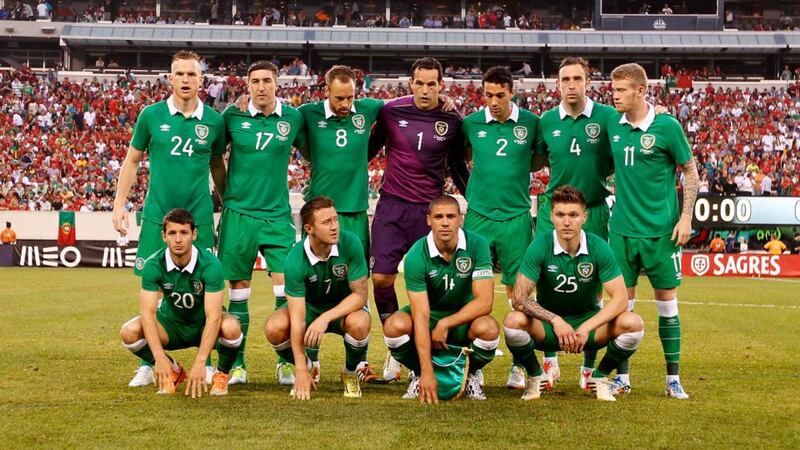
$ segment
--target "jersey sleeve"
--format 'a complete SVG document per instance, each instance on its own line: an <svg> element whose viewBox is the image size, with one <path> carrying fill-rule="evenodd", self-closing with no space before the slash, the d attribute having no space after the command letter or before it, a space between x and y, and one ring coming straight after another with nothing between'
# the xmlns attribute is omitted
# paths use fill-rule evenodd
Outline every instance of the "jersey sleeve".
<svg viewBox="0 0 800 450"><path fill-rule="evenodd" d="M226 121L220 117L219 124L220 129L216 134L216 138L213 144L212 149L212 155L221 155L225 154L227 146L227 139L226 141L227 130Z"/></svg>
<svg viewBox="0 0 800 450"><path fill-rule="evenodd" d="M386 125L389 113L388 113L390 106L386 105L381 108L375 126L370 136L368 148L368 160L370 160L376 156L384 146L388 137L388 130Z"/></svg>
<svg viewBox="0 0 800 450"><path fill-rule="evenodd" d="M148 259L145 263L143 270L142 268L141 285L142 290L153 292L157 292L161 290L161 272L159 268L158 262L153 259Z"/></svg>
<svg viewBox="0 0 800 450"><path fill-rule="evenodd" d="M357 112L363 114L374 121L377 117L381 109L384 105L384 101L381 99L368 98L364 98L359 100L357 108Z"/></svg>
<svg viewBox="0 0 800 450"><path fill-rule="evenodd" d="M359 238L354 236L348 238L347 249L348 254L350 257L348 275L348 280L352 282L368 275L368 271L364 254L364 250Z"/></svg>
<svg viewBox="0 0 800 450"><path fill-rule="evenodd" d="M493 278L493 268L489 246L485 239L480 236L475 236L475 239L472 244L476 247L474 251L474 268L472 274L472 280L490 279Z"/></svg>
<svg viewBox="0 0 800 450"><path fill-rule="evenodd" d="M296 133L292 144L295 148L302 149L307 149L307 139L305 123L306 122L305 117L298 108L294 121Z"/></svg>
<svg viewBox="0 0 800 450"><path fill-rule="evenodd" d="M217 260L213 260L206 268L204 271L204 280L206 293L215 293L224 290L224 281L221 263ZM202 251L207 252L207 250L199 250ZM211 255L210 251L208 254Z"/></svg>
<svg viewBox="0 0 800 450"><path fill-rule="evenodd" d="M544 165L549 159L549 149L544 139L544 135L542 127L543 120L537 120L534 128L535 136L532 151L532 157L531 161L532 165L531 169L535 169L540 164Z"/></svg>
<svg viewBox="0 0 800 450"><path fill-rule="evenodd" d="M621 271L610 247L606 242L598 238L596 241L597 244L593 250L596 254L596 261L599 267L598 272L601 282L604 283L608 282L621 275Z"/></svg>
<svg viewBox="0 0 800 450"><path fill-rule="evenodd" d="M148 122L149 112L150 108L145 108L140 114L136 122L133 134L129 145L139 151L147 151L151 137Z"/></svg>
<svg viewBox="0 0 800 450"><path fill-rule="evenodd" d="M534 239L526 251L520 267L519 272L532 281L536 282L539 280L541 272L541 267L544 262L544 252L548 249L544 239Z"/></svg>
<svg viewBox="0 0 800 450"><path fill-rule="evenodd" d="M670 132L669 141L669 146L668 150L677 164L682 165L691 160L693 155L687 139L679 122L674 118L670 116L670 124L669 128Z"/></svg>
<svg viewBox="0 0 800 450"><path fill-rule="evenodd" d="M285 270L285 292L287 296L298 297L305 297L306 293L302 265L296 263L293 250L287 259L284 270ZM295 246L300 246L300 250L302 250L302 241Z"/></svg>
<svg viewBox="0 0 800 450"><path fill-rule="evenodd" d="M404 270L405 268L404 278L407 290L411 292L427 292L426 275L426 269L423 258L425 257L424 252L421 251L420 245L415 245L408 254L404 263Z"/></svg>
<svg viewBox="0 0 800 450"><path fill-rule="evenodd" d="M466 161L465 141L460 136L451 140L448 156L448 163L449 173L456 187L462 195L466 195L466 188L469 181L470 173ZM459 125L463 126L463 122Z"/></svg>

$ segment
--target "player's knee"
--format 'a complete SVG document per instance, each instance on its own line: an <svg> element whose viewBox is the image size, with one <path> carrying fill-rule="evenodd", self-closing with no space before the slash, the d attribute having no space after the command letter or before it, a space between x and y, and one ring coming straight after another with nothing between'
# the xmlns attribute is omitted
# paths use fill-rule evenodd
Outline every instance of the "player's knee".
<svg viewBox="0 0 800 450"><path fill-rule="evenodd" d="M364 339L369 335L370 329L370 314L363 310L359 310L348 315L345 320L345 324L346 332L357 339Z"/></svg>
<svg viewBox="0 0 800 450"><path fill-rule="evenodd" d="M639 315L632 312L625 312L617 318L618 326L621 332L625 333L642 331L644 327L643 321Z"/></svg>
<svg viewBox="0 0 800 450"><path fill-rule="evenodd" d="M238 337L242 333L240 323L238 319L233 316L229 314L224 314L223 319L221 325L220 333L224 338L229 339L234 339Z"/></svg>
<svg viewBox="0 0 800 450"><path fill-rule="evenodd" d="M286 341L289 337L289 327L288 314L286 314L287 317L283 317L284 315L276 313L268 319L265 325L265 334L267 339L271 344L276 345Z"/></svg>
<svg viewBox="0 0 800 450"><path fill-rule="evenodd" d="M514 329L518 329L523 330L527 328L529 321L527 316L523 313L519 311L512 311L507 313L504 319L504 327Z"/></svg>
<svg viewBox="0 0 800 450"><path fill-rule="evenodd" d="M120 337L124 344L131 344L137 341L142 338L141 328L137 317L123 324L120 330Z"/></svg>
<svg viewBox="0 0 800 450"><path fill-rule="evenodd" d="M477 339L480 339L490 341L497 339L499 336L499 326L496 320L490 316L482 316L471 323L470 330L471 334Z"/></svg>
<svg viewBox="0 0 800 450"><path fill-rule="evenodd" d="M395 277L394 275L378 274L373 273L373 285L375 289L382 289L389 288L394 286Z"/></svg>
<svg viewBox="0 0 800 450"><path fill-rule="evenodd" d="M410 316L403 312L398 312L391 315L384 323L384 336L392 338L412 333L412 322Z"/></svg>

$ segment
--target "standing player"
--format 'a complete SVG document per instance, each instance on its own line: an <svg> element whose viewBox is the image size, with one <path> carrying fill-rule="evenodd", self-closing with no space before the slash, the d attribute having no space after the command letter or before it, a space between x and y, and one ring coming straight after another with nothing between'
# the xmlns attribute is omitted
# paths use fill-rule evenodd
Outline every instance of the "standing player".
<svg viewBox="0 0 800 450"><path fill-rule="evenodd" d="M616 188L616 202L610 224L611 231L609 241L625 278L629 302L634 302L640 270L644 269L654 289L659 318L659 335L665 356L667 371L665 392L668 397L680 399L689 398L680 383L679 372L681 327L678 315L677 289L681 281L681 247L690 239L692 214L699 186L699 178L695 161L680 123L672 116L665 114L656 115L654 107L646 102L647 76L643 68L636 63L620 65L612 71L612 85L615 107L620 114L609 119L608 127L615 170ZM684 173L683 206L679 209L676 185L676 170L680 166Z"/></svg>
<svg viewBox="0 0 800 450"><path fill-rule="evenodd" d="M273 281L273 292L276 298L276 304L285 302L284 285L284 262L296 239L296 230L291 214L288 191L287 170L293 143L303 127L303 120L299 112L279 102L275 95L277 87L277 67L269 61L257 61L248 68L247 80L250 99L246 113L231 105L223 112L228 140L232 144L224 196L224 209L221 217L219 255L225 278L230 284L230 299L229 312L240 319L245 339L242 343L230 380L231 384L246 383L247 377L244 353L249 324L248 300L251 293L252 268L259 252L264 256ZM279 368L279 374L292 371Z"/></svg>
<svg viewBox="0 0 800 450"><path fill-rule="evenodd" d="M190 370L185 394L199 397L206 388L204 365L215 344L220 357L219 370L213 376L211 395L226 395L228 391L228 376L243 338L238 321L234 316L223 312L222 302L224 285L221 264L210 251L199 249L193 245L197 232L192 215L186 209L172 209L163 219L162 237L167 247L156 252L148 258L143 267L140 297L141 314L123 325L120 333L124 345L133 353L154 366L160 394L174 394L176 386L186 378L186 373L181 365L168 356L164 351L198 347L198 351ZM164 294L164 301L159 301L159 293Z"/></svg>
<svg viewBox="0 0 800 450"><path fill-rule="evenodd" d="M582 230L587 214L585 199L580 191L570 186L562 186L551 193L551 219L556 231L537 235L533 243L528 247L515 284L512 305L515 310L506 315L503 323L506 342L517 364L522 364L529 374L523 400L532 400L540 397L540 387L550 375L544 372L536 359L534 348L578 353L587 348L597 349L609 345L606 354L589 379L586 390L595 388L598 400L615 401L607 375L633 354L643 338L643 324L640 317L626 310L627 300L624 281L611 250L604 239ZM596 291L601 284L611 296L610 301L601 309L596 301Z"/></svg>
<svg viewBox="0 0 800 450"><path fill-rule="evenodd" d="M444 184L446 165L450 166L450 174L459 190L463 193L468 179L462 138L460 130L462 119L457 113L444 111L438 97L443 85L441 64L433 58L422 58L413 63L410 87L414 97L398 99L387 104L381 111L377 125L370 142L370 148L375 152L385 145L387 164L372 226L371 263L373 274L374 296L379 316L382 322L399 309L394 284L399 264L407 250L421 237L429 233L426 218L429 203L441 194ZM387 354L383 379L399 379L400 366Z"/></svg>
<svg viewBox="0 0 800 450"><path fill-rule="evenodd" d="M189 51L180 51L173 56L169 79L172 86L172 95L164 101L160 101L143 109L137 121L127 154L120 170L112 217L114 227L123 237L128 233L128 214L124 206L136 177L137 167L148 152L150 179L143 214L134 273L140 276L146 258L165 246L161 236L161 223L166 212L174 208L185 208L192 213L198 230L197 245L204 250L214 248L213 204L209 187L209 166L218 192L224 184L225 167L223 157L225 150L224 122L220 114L199 100L197 94L203 78L198 55ZM154 383L152 367L143 361L129 387L143 386Z"/></svg>
<svg viewBox="0 0 800 450"><path fill-rule="evenodd" d="M385 341L395 359L415 373L403 398L417 398L424 403L437 403L437 381L433 372L431 349L446 349L448 344L471 348L466 394L469 399L486 400L477 372L494 358L499 341L499 326L491 315L494 295L492 264L488 243L480 235L461 229L462 215L458 201L451 196L443 195L434 199L430 204L426 220L430 228L429 234L414 243L406 258L404 275L410 305L391 315L384 323Z"/></svg>
<svg viewBox="0 0 800 450"><path fill-rule="evenodd" d="M344 397L355 398L361 396L359 373L369 372L369 368L365 361L368 347L370 324L370 316L367 308L367 266L360 240L352 233L339 230L338 215L332 201L325 197L317 197L305 204L300 213L306 235L302 243L294 246L285 263L287 301L270 317L265 326L266 337L281 358L296 365L295 383L291 395L299 399L310 399L311 389L315 387L314 374L308 373L317 359L323 333L330 332L344 336L345 364L341 376L345 389Z"/></svg>
<svg viewBox="0 0 800 450"><path fill-rule="evenodd" d="M606 199L609 194L605 179L610 175L612 166L607 128L608 119L617 114L613 107L593 102L586 94L591 82L588 76L588 61L579 57L567 57L561 61L556 86L562 98L559 106L546 112L541 116L536 153L537 162L546 162L550 165L551 178L546 191L539 199L536 226L536 236L553 232L551 218L551 199L554 191L562 186L569 185L578 188L585 197L587 205L587 220L584 226L586 231L608 240L608 222L610 214ZM580 387L584 388L595 364L596 352L593 348L586 350L579 380ZM555 352L545 352L543 367L545 372L549 374L548 381L556 382L561 375ZM509 387L523 388L525 383L518 368L512 368L508 383ZM602 293L598 289L598 302L602 299ZM552 388L552 383L544 388Z"/></svg>

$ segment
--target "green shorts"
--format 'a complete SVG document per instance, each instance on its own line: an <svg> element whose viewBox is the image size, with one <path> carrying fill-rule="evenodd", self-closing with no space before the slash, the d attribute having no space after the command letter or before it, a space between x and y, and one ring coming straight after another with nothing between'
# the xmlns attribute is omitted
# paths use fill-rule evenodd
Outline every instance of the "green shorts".
<svg viewBox="0 0 800 450"><path fill-rule="evenodd" d="M366 211L359 212L339 212L338 217L340 230L346 230L356 235L361 241L365 254L366 261L369 261L370 236L369 233L369 219Z"/></svg>
<svg viewBox="0 0 800 450"><path fill-rule="evenodd" d="M532 239L532 218L528 212L506 220L498 221L490 219L472 210L468 210L464 224L465 229L483 236L488 242L493 259L499 263L502 269L502 285L513 286L524 255Z"/></svg>
<svg viewBox="0 0 800 450"><path fill-rule="evenodd" d="M141 225L134 271L135 275L140 276L146 259L151 255L167 246L162 237L162 224L143 220ZM215 237L213 224L197 225L197 238L193 244L201 250L207 249L212 252L215 244Z"/></svg>
<svg viewBox="0 0 800 450"><path fill-rule="evenodd" d="M468 334L470 323L465 323L450 329L449 329L446 342L451 345L463 347L467 347L473 342L469 339ZM431 310L429 320L429 330L432 331L440 320L455 313L455 311L439 311ZM412 316L410 305L407 305L399 310Z"/></svg>
<svg viewBox="0 0 800 450"><path fill-rule="evenodd" d="M275 273L283 273L285 260L294 244L296 237L296 229L290 214L283 218L272 220L259 219L228 209L224 209L222 215L220 223L220 240L218 257L223 267L224 280L250 280L258 252L264 256L269 271Z"/></svg>
<svg viewBox="0 0 800 450"><path fill-rule="evenodd" d="M549 323L543 322L545 333L545 339L541 342L535 342L536 349L543 351L561 351L558 339L554 331L553 326ZM595 310L579 315L567 316L561 317L576 330L582 324L594 316L600 310ZM601 348L605 346L598 345L595 339L595 330L592 330L589 334L587 341L584 348L589 350Z"/></svg>
<svg viewBox="0 0 800 450"><path fill-rule="evenodd" d="M610 212L607 203L603 202L597 205L587 206L587 220L583 227L584 230L600 237L605 240L609 240L609 231L608 224L610 217ZM536 230L536 234L548 232L552 232L554 228L551 217L551 200L543 195L539 197L539 207L537 211Z"/></svg>
<svg viewBox="0 0 800 450"><path fill-rule="evenodd" d="M323 309L311 304L306 303L306 312L305 325L308 326L321 315L329 309ZM343 336L345 333L343 327L344 318L340 318L330 322L326 331L326 333L334 333ZM288 302L285 297L276 300L276 310L287 308ZM369 311L366 306L362 309L369 313Z"/></svg>
<svg viewBox="0 0 800 450"><path fill-rule="evenodd" d="M682 277L681 268L681 247L676 246L670 235L652 238L643 238L623 236L612 231L610 235L609 244L625 279L626 287L635 287L638 283L638 276L643 269L654 289L672 289L680 286Z"/></svg>
<svg viewBox="0 0 800 450"><path fill-rule="evenodd" d="M158 322L163 326L167 333L168 337L168 343L164 347L165 350L176 350L199 346L201 341L203 330L205 326L205 322L193 323L186 323L178 321L164 314L159 310L156 315Z"/></svg>

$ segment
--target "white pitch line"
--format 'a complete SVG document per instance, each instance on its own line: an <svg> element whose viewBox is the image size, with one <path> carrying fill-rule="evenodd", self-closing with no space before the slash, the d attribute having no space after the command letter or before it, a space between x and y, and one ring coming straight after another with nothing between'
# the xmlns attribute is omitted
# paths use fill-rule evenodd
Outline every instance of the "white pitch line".
<svg viewBox="0 0 800 450"><path fill-rule="evenodd" d="M730 303L708 302L696 302L679 300L679 305L706 306L740 307L759 308L800 309L800 305L787 305L765 304L739 303ZM656 300L637 299L636 303L655 303ZM505 293L505 291L495 289L495 293Z"/></svg>
<svg viewBox="0 0 800 450"><path fill-rule="evenodd" d="M783 282L790 283L800 283L800 279L786 278L767 278L751 277L750 280L769 281Z"/></svg>

